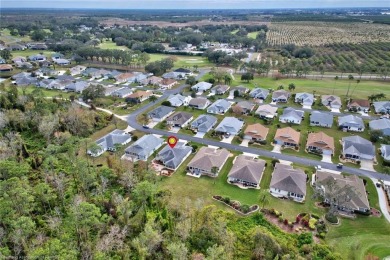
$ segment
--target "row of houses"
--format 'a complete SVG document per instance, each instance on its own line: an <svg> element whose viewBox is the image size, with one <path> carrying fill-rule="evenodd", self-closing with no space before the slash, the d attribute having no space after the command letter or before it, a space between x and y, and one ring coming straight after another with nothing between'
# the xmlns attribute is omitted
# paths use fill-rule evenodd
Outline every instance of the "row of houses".
<svg viewBox="0 0 390 260"><path fill-rule="evenodd" d="M180 142L173 148L167 145L157 153L166 141L162 138L154 135L145 135L125 149L125 153L122 158L133 161L141 160L146 161L151 155L155 154L154 160L168 169L175 170L184 162L193 151L193 147L187 146L185 142ZM272 175L269 191L273 196L287 198L300 202L305 200L308 177L302 169L294 168L288 165L276 163ZM324 171L318 171L313 177L312 185L316 189L325 190L329 184L326 180L331 179L337 182L340 189L344 188L348 185L354 188L355 196L349 201L344 204L339 206L341 210L365 212L369 211L369 206L363 182L355 176L348 177ZM212 177L217 177L231 154L228 150L214 147L201 147L193 158L186 167L188 174L195 177L207 176ZM228 182L235 185L240 185L250 188L258 188L267 163L263 160L246 155L239 155L233 160L233 165L228 174ZM88 150L88 154L92 156L98 156L107 151L116 151L120 145L127 145L131 140L131 135L121 130L117 129L96 141L95 147Z"/></svg>

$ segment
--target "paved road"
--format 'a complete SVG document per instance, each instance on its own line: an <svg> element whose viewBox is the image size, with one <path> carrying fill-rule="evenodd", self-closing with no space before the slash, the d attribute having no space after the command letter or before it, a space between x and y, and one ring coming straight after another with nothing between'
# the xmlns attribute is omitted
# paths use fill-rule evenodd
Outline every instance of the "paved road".
<svg viewBox="0 0 390 260"><path fill-rule="evenodd" d="M335 164L327 163L300 157L293 156L284 154L280 154L274 153L270 151L257 149L253 148L240 146L207 139L200 138L177 133L178 134L174 134L180 139L200 143L205 145L209 145L216 146L224 148L231 150L255 154L261 156L278 159L285 160L305 165L313 166L320 165L324 168L334 170L338 170ZM169 95L181 92L187 85L182 85L175 89L166 91L155 103L150 103L137 110L128 116L127 119L128 124L133 128L147 133L168 136L172 134L171 132L162 130L152 129L146 129L141 126L136 120L137 116L143 113L149 109L157 103L162 101L166 99ZM360 169L344 166L342 171L344 172L360 176L367 176L365 177L380 179L390 181L390 175L383 174Z"/></svg>
<svg viewBox="0 0 390 260"><path fill-rule="evenodd" d="M389 223L390 221L390 215L386 195L382 187L376 187L378 194L379 198L379 202L381 210L384 216L387 220ZM378 181L378 179L372 178L371 179L375 185Z"/></svg>

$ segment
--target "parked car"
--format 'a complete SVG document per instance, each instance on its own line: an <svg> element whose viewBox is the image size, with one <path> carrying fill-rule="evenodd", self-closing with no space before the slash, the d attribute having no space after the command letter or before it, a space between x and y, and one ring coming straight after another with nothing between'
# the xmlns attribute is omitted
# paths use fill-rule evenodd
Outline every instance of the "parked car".
<svg viewBox="0 0 390 260"><path fill-rule="evenodd" d="M145 125L141 126L145 129L149 129L149 126Z"/></svg>
<svg viewBox="0 0 390 260"><path fill-rule="evenodd" d="M340 169L344 166L343 165L342 163L338 163L336 167L339 169Z"/></svg>

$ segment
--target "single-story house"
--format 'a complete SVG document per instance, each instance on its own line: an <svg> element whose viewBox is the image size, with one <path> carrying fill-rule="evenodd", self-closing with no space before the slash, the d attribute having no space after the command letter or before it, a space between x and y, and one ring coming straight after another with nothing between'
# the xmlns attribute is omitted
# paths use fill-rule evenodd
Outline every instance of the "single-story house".
<svg viewBox="0 0 390 260"><path fill-rule="evenodd" d="M104 86L105 93L104 91L105 96L111 96L113 92L114 93L117 89L118 90L122 87L111 86L113 85L109 85L105 87ZM93 86L96 86L94 83Z"/></svg>
<svg viewBox="0 0 390 260"><path fill-rule="evenodd" d="M150 134L149 135L145 135L139 139L134 143L127 148L125 150L125 154L124 158L127 159L134 160L132 161L141 160L146 161L150 155L152 155L154 151L158 150L162 145L165 141L165 140L154 135Z"/></svg>
<svg viewBox="0 0 390 260"><path fill-rule="evenodd" d="M346 176L344 175L332 173L325 171L317 171L314 176L315 180L314 179L313 187L318 190L323 194L324 198L324 202L328 204L333 203L340 210L353 213L358 212L362 213L366 213L370 212L370 207L365 186L363 180L355 175ZM334 198L331 194L336 192L339 194L344 194L350 197L349 201L341 201ZM329 192L325 191L331 186L331 191Z"/></svg>
<svg viewBox="0 0 390 260"><path fill-rule="evenodd" d="M31 69L33 68L33 64L29 62L20 62L16 61L15 64L16 67L24 69Z"/></svg>
<svg viewBox="0 0 390 260"><path fill-rule="evenodd" d="M295 109L290 107L283 109L283 114L279 117L279 121L283 123L290 123L297 124L301 124L302 121L304 117L304 111Z"/></svg>
<svg viewBox="0 0 390 260"><path fill-rule="evenodd" d="M211 103L207 98L202 97L198 97L196 98L192 98L189 102L188 106L191 107L202 110L208 107Z"/></svg>
<svg viewBox="0 0 390 260"><path fill-rule="evenodd" d="M259 116L260 118L267 119L271 119L277 116L277 112L278 108L267 104L265 105L260 105L256 111L255 114Z"/></svg>
<svg viewBox="0 0 390 260"><path fill-rule="evenodd" d="M211 94L212 93L216 95L222 95L226 93L230 88L228 85L218 85L214 86L211 90Z"/></svg>
<svg viewBox="0 0 390 260"><path fill-rule="evenodd" d="M304 106L312 106L314 102L314 95L309 93L296 93L295 98L295 103L298 103L303 105Z"/></svg>
<svg viewBox="0 0 390 260"><path fill-rule="evenodd" d="M272 93L272 102L277 102L286 103L288 100L290 96L290 92L289 92L285 90L277 90Z"/></svg>
<svg viewBox="0 0 390 260"><path fill-rule="evenodd" d="M310 125L313 126L318 126L331 128L333 124L333 115L330 113L323 112L317 111L313 111L310 115Z"/></svg>
<svg viewBox="0 0 390 260"><path fill-rule="evenodd" d="M111 92L111 96L121 98L126 98L130 96L132 93L133 95L133 90L131 88L127 87L122 87L116 90L112 93Z"/></svg>
<svg viewBox="0 0 390 260"><path fill-rule="evenodd" d="M0 72L3 72L12 71L13 69L12 65L6 64L0 64Z"/></svg>
<svg viewBox="0 0 390 260"><path fill-rule="evenodd" d="M25 45L17 44L12 44L14 45L10 45L7 49L7 50L14 51L19 51L26 50L27 47Z"/></svg>
<svg viewBox="0 0 390 260"><path fill-rule="evenodd" d="M274 139L275 143L279 145L283 145L289 147L298 147L300 142L300 132L297 131L290 127L284 127L286 128L281 128L277 129Z"/></svg>
<svg viewBox="0 0 390 260"><path fill-rule="evenodd" d="M321 101L323 105L328 107L332 109L340 109L342 105L342 103L340 97L333 95L323 95L322 94Z"/></svg>
<svg viewBox="0 0 390 260"><path fill-rule="evenodd" d="M38 76L42 77L45 76L57 76L59 75L59 71L46 67L42 67L44 68L41 68L35 71L35 75Z"/></svg>
<svg viewBox="0 0 390 260"><path fill-rule="evenodd" d="M168 101L170 102L171 106L176 107L184 106L188 106L191 99L191 97L187 96L182 96L181 94L178 94L174 95L170 95L167 100Z"/></svg>
<svg viewBox="0 0 390 260"><path fill-rule="evenodd" d="M17 78L15 81L15 85L20 86L36 85L38 81L38 79L34 77L28 76L26 77Z"/></svg>
<svg viewBox="0 0 390 260"><path fill-rule="evenodd" d="M63 54L59 53L55 53L51 54L51 56L52 60L63 59L65 56Z"/></svg>
<svg viewBox="0 0 390 260"><path fill-rule="evenodd" d="M368 112L370 108L370 103L368 100L364 99L351 99L347 106L347 107L349 111L361 111Z"/></svg>
<svg viewBox="0 0 390 260"><path fill-rule="evenodd" d="M359 132L363 132L365 128L362 118L354 115L347 115L345 116L340 116L338 119L338 126L344 130L351 131Z"/></svg>
<svg viewBox="0 0 390 260"><path fill-rule="evenodd" d="M244 139L255 141L265 141L268 134L269 128L265 127L262 125L258 123L256 123L254 124L248 125L244 132Z"/></svg>
<svg viewBox="0 0 390 260"><path fill-rule="evenodd" d="M163 78L155 76L151 76L151 77L145 79L141 81L140 80L140 84L145 86L148 85L158 86L160 82L164 79Z"/></svg>
<svg viewBox="0 0 390 260"><path fill-rule="evenodd" d="M216 132L226 135L237 135L241 130L244 124L244 122L236 118L232 117L225 117L215 129Z"/></svg>
<svg viewBox="0 0 390 260"><path fill-rule="evenodd" d="M232 111L237 114L241 114L246 115L250 113L251 113L255 106L255 104L251 102L245 101L241 101L232 107Z"/></svg>
<svg viewBox="0 0 390 260"><path fill-rule="evenodd" d="M25 72L22 72L18 73L12 76L11 79L15 80L19 78L30 77L31 77L31 73Z"/></svg>
<svg viewBox="0 0 390 260"><path fill-rule="evenodd" d="M161 89L170 89L178 83L176 80L172 79L164 79L158 84Z"/></svg>
<svg viewBox="0 0 390 260"><path fill-rule="evenodd" d="M16 63L17 62L25 62L28 60L24 57L20 56L15 56L17 57L12 58L12 62Z"/></svg>
<svg viewBox="0 0 390 260"><path fill-rule="evenodd" d="M45 55L37 54L38 55L33 55L29 56L29 60L32 61L44 61L46 60L46 56Z"/></svg>
<svg viewBox="0 0 390 260"><path fill-rule="evenodd" d="M237 183L246 187L255 188L259 188L259 184L261 180L266 164L265 160L254 158L250 156L243 155L239 155L233 160L233 165L231 169L228 174L228 181L233 184Z"/></svg>
<svg viewBox="0 0 390 260"><path fill-rule="evenodd" d="M362 159L369 160L374 160L375 158L375 148L373 144L369 141L359 136L349 136L347 137L343 137L342 140L342 144L343 148L342 153L344 158L355 161L361 161Z"/></svg>
<svg viewBox="0 0 390 260"><path fill-rule="evenodd" d="M36 43L34 44L30 44L29 47L31 50L47 50L48 48L48 46L46 44L42 43Z"/></svg>
<svg viewBox="0 0 390 260"><path fill-rule="evenodd" d="M390 162L390 145L381 144L380 151L382 157L385 161Z"/></svg>
<svg viewBox="0 0 390 260"><path fill-rule="evenodd" d="M166 120L168 125L172 126L173 127L178 127L183 128L187 126L188 124L193 118L192 114L185 112L179 111L169 116Z"/></svg>
<svg viewBox="0 0 390 260"><path fill-rule="evenodd" d="M126 100L127 100L134 103L141 103L149 98L153 93L149 91L144 91L140 90L140 91L135 92L127 97Z"/></svg>
<svg viewBox="0 0 390 260"><path fill-rule="evenodd" d="M207 108L207 112L213 114L224 114L230 109L231 105L232 104L228 101L224 99L220 99L216 101Z"/></svg>
<svg viewBox="0 0 390 260"><path fill-rule="evenodd" d="M112 151L112 152L116 151L117 147L117 145L124 145L130 142L131 140L131 135L122 130L116 129L115 130L106 135L95 142L97 146L96 145L96 149L90 149L86 152L91 156L96 157L101 155L102 154L106 151Z"/></svg>
<svg viewBox="0 0 390 260"><path fill-rule="evenodd" d="M200 115L199 117L194 120L191 124L191 129L197 132L206 133L212 129L216 124L217 122L217 118L213 116L209 115Z"/></svg>
<svg viewBox="0 0 390 260"><path fill-rule="evenodd" d="M73 77L75 75L79 75L88 68L85 67L85 66L78 65L69 69L70 73Z"/></svg>
<svg viewBox="0 0 390 260"><path fill-rule="evenodd" d="M305 200L306 192L306 184L307 176L302 169L294 169L292 166L284 164L276 163L274 169L271 180L270 187L270 191L271 195L281 198L288 198L298 202L302 202Z"/></svg>
<svg viewBox="0 0 390 260"><path fill-rule="evenodd" d="M162 75L163 78L167 78L180 80L185 79L189 76L193 75L191 71L187 69L180 68L176 70L171 72L166 73Z"/></svg>
<svg viewBox="0 0 390 260"><path fill-rule="evenodd" d="M252 90L249 94L250 97L257 99L264 100L268 97L269 93L269 90L261 88L256 88Z"/></svg>
<svg viewBox="0 0 390 260"><path fill-rule="evenodd" d="M193 90L199 92L204 92L208 90L212 87L212 84L207 82L200 82L190 88Z"/></svg>
<svg viewBox="0 0 390 260"><path fill-rule="evenodd" d="M0 64L6 64L6 60L0 57Z"/></svg>
<svg viewBox="0 0 390 260"><path fill-rule="evenodd" d="M330 136L329 136L323 132L319 132L317 133L309 133L308 136L306 147L307 150L313 152L321 154L329 155L333 155L335 147L334 142L334 138Z"/></svg>
<svg viewBox="0 0 390 260"><path fill-rule="evenodd" d="M211 177L217 177L220 171L227 160L229 158L230 152L224 148L220 149L209 147L201 147L197 153L187 166L187 170L192 174L196 176L207 175Z"/></svg>
<svg viewBox="0 0 390 260"><path fill-rule="evenodd" d="M133 73L122 73L114 77L117 83L122 83L127 82L135 76Z"/></svg>
<svg viewBox="0 0 390 260"><path fill-rule="evenodd" d="M379 114L390 114L390 101L379 101L377 102L373 102L373 105L376 113Z"/></svg>
<svg viewBox="0 0 390 260"><path fill-rule="evenodd" d="M230 89L230 95L234 96L235 91L237 93L239 97L241 97L248 93L250 91L249 88L247 88L243 86L237 86Z"/></svg>
<svg viewBox="0 0 390 260"><path fill-rule="evenodd" d="M73 82L65 87L65 89L66 91L80 93L89 86L89 83L85 81L76 81L78 82Z"/></svg>
<svg viewBox="0 0 390 260"><path fill-rule="evenodd" d="M390 119L384 118L381 119L373 120L369 122L369 126L370 130L378 130L382 131L383 135L388 136L390 136Z"/></svg>
<svg viewBox="0 0 390 260"><path fill-rule="evenodd" d="M70 60L66 59L56 59L55 58L54 63L61 66L65 66L71 64Z"/></svg>
<svg viewBox="0 0 390 260"><path fill-rule="evenodd" d="M155 160L160 162L167 168L172 170L176 170L185 160L192 152L192 147L188 146L186 146L184 142L179 142L174 146L176 147L172 148L168 145L165 146L157 155L155 159Z"/></svg>
<svg viewBox="0 0 390 260"><path fill-rule="evenodd" d="M153 121L156 122L161 122L174 112L174 108L166 106L159 106L148 113L148 117Z"/></svg>

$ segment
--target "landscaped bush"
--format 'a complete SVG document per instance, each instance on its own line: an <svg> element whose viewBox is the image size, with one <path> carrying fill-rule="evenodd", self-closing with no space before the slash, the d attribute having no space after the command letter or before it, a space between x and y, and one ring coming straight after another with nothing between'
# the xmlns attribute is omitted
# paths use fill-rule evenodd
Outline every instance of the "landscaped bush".
<svg viewBox="0 0 390 260"><path fill-rule="evenodd" d="M278 220L281 224L284 220L282 216L279 216L278 219Z"/></svg>
<svg viewBox="0 0 390 260"><path fill-rule="evenodd" d="M245 214L249 212L250 210L250 206L245 204L240 207L241 212L243 212Z"/></svg>
<svg viewBox="0 0 390 260"><path fill-rule="evenodd" d="M313 218L317 219L317 220L321 218L317 215L312 213L311 216Z"/></svg>
<svg viewBox="0 0 390 260"><path fill-rule="evenodd" d="M284 224L287 225L288 225L288 219L284 219Z"/></svg>
<svg viewBox="0 0 390 260"><path fill-rule="evenodd" d="M317 221L315 218L311 218L309 221L309 228L312 230L314 230L316 226L314 225L318 222Z"/></svg>
<svg viewBox="0 0 390 260"><path fill-rule="evenodd" d="M337 216L336 216L332 214L326 214L325 217L326 220L333 224L337 224L338 223L338 219Z"/></svg>

